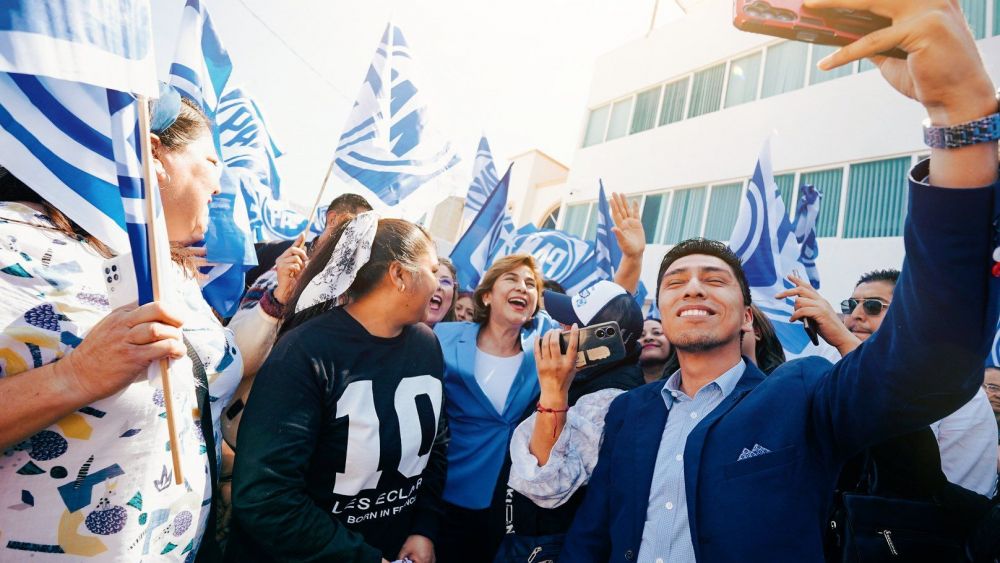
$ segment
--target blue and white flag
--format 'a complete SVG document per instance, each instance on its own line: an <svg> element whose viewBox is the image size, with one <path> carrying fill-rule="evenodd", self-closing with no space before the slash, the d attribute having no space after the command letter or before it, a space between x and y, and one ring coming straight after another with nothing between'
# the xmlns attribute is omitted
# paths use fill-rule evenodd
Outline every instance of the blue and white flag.
<svg viewBox="0 0 1000 563"><path fill-rule="evenodd" d="M471 291L475 289L484 273L490 265L498 249L503 242L504 231L503 227L505 219L509 180L512 166L510 166L494 191L490 195L466 231L454 246L450 258L456 267L458 278L462 284L462 289Z"/></svg>
<svg viewBox="0 0 1000 563"><path fill-rule="evenodd" d="M799 261L805 269L805 274L814 288L819 289L820 285L819 273L816 263L819 253L816 231L816 224L820 209L822 195L813 185L803 184L800 188L800 194L793 228L797 242L800 246Z"/></svg>
<svg viewBox="0 0 1000 563"><path fill-rule="evenodd" d="M142 178L141 155L136 101L131 95L86 84L23 74L0 73L0 164L93 236L122 256L131 255L137 281L135 287L129 282L126 302L138 300L142 304L153 300L144 198L149 194L155 198L155 207L160 210L157 188L147 190ZM161 220L161 251L157 255L162 268L168 267L169 257L165 229Z"/></svg>
<svg viewBox="0 0 1000 563"><path fill-rule="evenodd" d="M158 91L153 47L149 0L3 0L0 4L0 72L29 74L94 85L123 92L130 92L155 97Z"/></svg>
<svg viewBox="0 0 1000 563"><path fill-rule="evenodd" d="M210 224L205 240L208 261L217 265L202 270L206 277L201 283L206 300L224 318L234 313L244 289L244 272L257 264L249 218L238 167L223 167L221 178L221 193L213 197L210 209ZM175 57L170 69L170 83L184 96L198 104L215 125L212 132L217 151L222 158L222 135L218 121L220 104L232 73L232 63L215 30L208 12L200 0L187 0L183 13Z"/></svg>
<svg viewBox="0 0 1000 563"><path fill-rule="evenodd" d="M545 279L552 280L564 285L579 268L581 264L590 260L594 253L592 244L557 230L539 230L533 224L528 224L514 232L495 254L494 259L513 254L531 254L535 260Z"/></svg>
<svg viewBox="0 0 1000 563"><path fill-rule="evenodd" d="M378 211L414 220L419 218L447 195L449 189L439 185L443 174L459 162L449 143L438 137L436 130L429 125L428 108L418 87L412 54L401 30L390 23L386 28L351 112L335 153L335 172L346 184L343 191L357 193L367 198Z"/></svg>
<svg viewBox="0 0 1000 563"><path fill-rule="evenodd" d="M800 322L790 323L789 319L794 310L794 301L790 299L778 300L773 296L794 285L785 278L800 266L799 259L800 249L773 176L770 158L770 140L764 143L731 237L729 245L740 259L751 289L753 301L770 319L789 359L812 355L820 355L833 359L839 358L834 349L822 342L819 347L813 345Z"/></svg>
<svg viewBox="0 0 1000 563"><path fill-rule="evenodd" d="M481 137L473 166L473 177L466 196L462 219L462 224L466 224L473 219L499 181L489 144L485 135Z"/></svg>
<svg viewBox="0 0 1000 563"><path fill-rule="evenodd" d="M603 181L599 179L599 192L595 248L596 267L607 277L603 279L612 280L623 256L617 240L612 231L613 223L608 202L604 190Z"/></svg>
<svg viewBox="0 0 1000 563"><path fill-rule="evenodd" d="M256 242L284 237L268 236L273 233L264 225L264 201L280 200L280 176L275 159L283 154L275 143L267 128L260 109L250 96L238 87L225 92L218 105L216 120L219 137L221 157L226 168L238 178L247 211L249 226Z"/></svg>

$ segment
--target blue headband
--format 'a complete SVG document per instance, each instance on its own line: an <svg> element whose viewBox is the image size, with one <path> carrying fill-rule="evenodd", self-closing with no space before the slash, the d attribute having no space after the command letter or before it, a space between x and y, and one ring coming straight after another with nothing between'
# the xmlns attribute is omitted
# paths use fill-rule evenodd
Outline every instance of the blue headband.
<svg viewBox="0 0 1000 563"><path fill-rule="evenodd" d="M181 102L181 97L177 90L168 84L161 82L159 85L159 97L153 104L151 110L151 132L155 134L160 134L170 127L176 120L180 112Z"/></svg>

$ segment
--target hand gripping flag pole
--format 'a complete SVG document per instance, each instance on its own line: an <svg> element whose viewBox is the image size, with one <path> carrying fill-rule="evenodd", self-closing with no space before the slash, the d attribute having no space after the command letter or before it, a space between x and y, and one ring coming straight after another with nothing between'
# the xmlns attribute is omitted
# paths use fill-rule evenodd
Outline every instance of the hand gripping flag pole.
<svg viewBox="0 0 1000 563"><path fill-rule="evenodd" d="M181 450L178 434L175 408L170 381L169 359L164 358L159 361L166 417L175 483L179 485L184 482L181 461ZM150 140L151 124L148 99L142 95L138 95L138 102L142 171L144 184L147 190L157 189L152 170L152 156ZM153 301L159 301L161 297L161 281L158 261L154 258L157 247L157 232L151 223L156 218L155 197L147 192L144 202L147 221L147 235Z"/></svg>

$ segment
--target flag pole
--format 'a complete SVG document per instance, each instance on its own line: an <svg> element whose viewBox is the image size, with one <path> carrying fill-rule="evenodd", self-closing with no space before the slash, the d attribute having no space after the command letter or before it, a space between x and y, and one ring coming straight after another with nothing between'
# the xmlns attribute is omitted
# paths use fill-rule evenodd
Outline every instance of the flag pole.
<svg viewBox="0 0 1000 563"><path fill-rule="evenodd" d="M180 443L178 437L175 411L170 382L169 364L167 359L161 359L159 363L173 469L175 483L179 485L183 483ZM157 184L153 180L151 146L150 142L151 124L148 101L147 96L139 95L137 98L139 106L140 137L143 179L146 190L153 190ZM152 285L153 300L158 301L161 297L161 286L159 266L154 253L157 247L156 230L151 222L156 218L154 194L148 193L144 199L147 222L146 226Z"/></svg>
<svg viewBox="0 0 1000 563"><path fill-rule="evenodd" d="M306 226L302 234L307 236L310 229L313 223L327 185L329 179L335 166L336 158L332 158L320 188L313 206L310 212ZM297 243L298 248L304 246L306 237L304 236L301 243Z"/></svg>

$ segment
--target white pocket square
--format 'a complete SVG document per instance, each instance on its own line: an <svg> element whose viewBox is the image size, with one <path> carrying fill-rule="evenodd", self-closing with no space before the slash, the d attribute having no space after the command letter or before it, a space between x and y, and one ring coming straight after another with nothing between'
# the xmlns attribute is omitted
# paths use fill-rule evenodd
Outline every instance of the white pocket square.
<svg viewBox="0 0 1000 563"><path fill-rule="evenodd" d="M737 461L741 461L770 453L772 451L758 444L754 444L753 449L744 448L739 456Z"/></svg>

